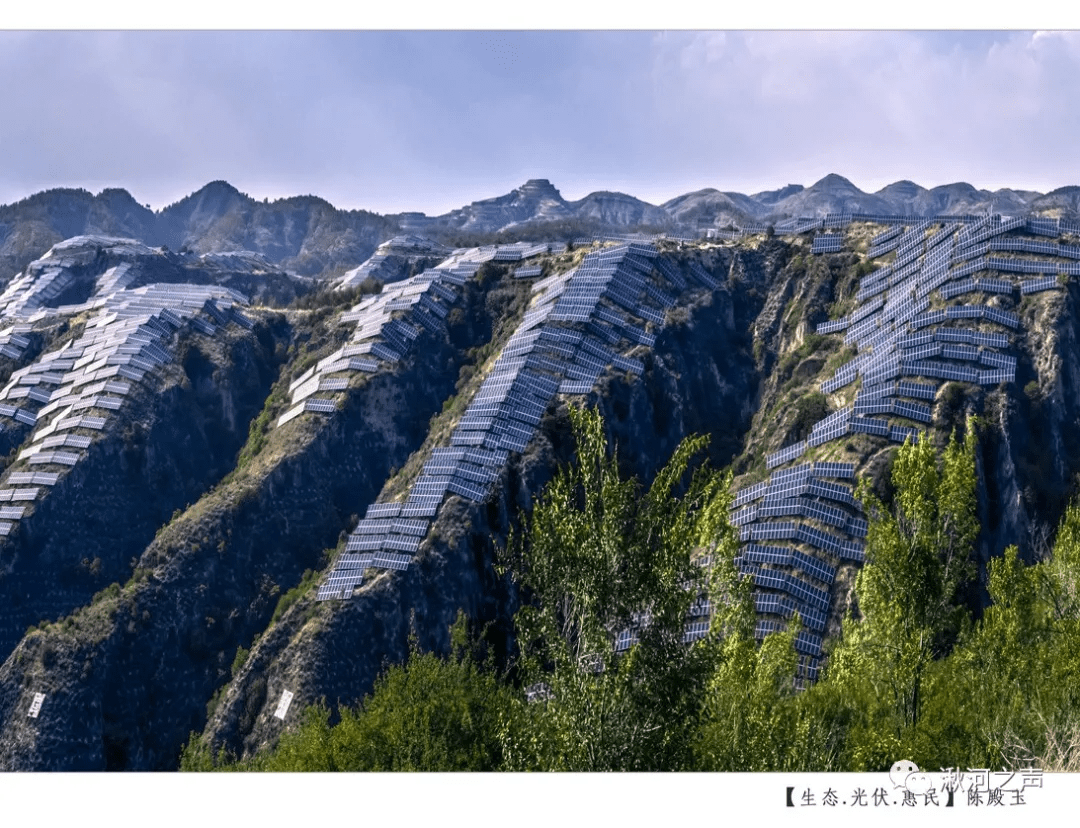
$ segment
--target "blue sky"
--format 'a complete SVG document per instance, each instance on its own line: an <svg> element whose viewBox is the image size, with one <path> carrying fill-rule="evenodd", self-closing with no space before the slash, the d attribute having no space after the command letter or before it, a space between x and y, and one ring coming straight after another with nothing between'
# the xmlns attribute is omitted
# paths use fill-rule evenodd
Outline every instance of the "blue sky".
<svg viewBox="0 0 1080 828"><path fill-rule="evenodd" d="M840 173L868 192L905 177L927 187L964 180L978 187L1045 190L1080 182L1080 33L913 31L644 31L0 31L0 101L0 204L52 186L125 187L141 202L160 208L220 177L257 198L311 193L342 207L388 212L419 210L434 214L508 191L530 178L549 178L568 200L602 189L624 191L655 204L705 186L750 193Z"/></svg>

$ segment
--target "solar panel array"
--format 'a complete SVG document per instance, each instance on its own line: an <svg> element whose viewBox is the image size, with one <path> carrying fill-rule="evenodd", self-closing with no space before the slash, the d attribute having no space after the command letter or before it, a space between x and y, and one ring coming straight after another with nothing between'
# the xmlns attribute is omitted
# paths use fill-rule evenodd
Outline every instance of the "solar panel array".
<svg viewBox="0 0 1080 828"><path fill-rule="evenodd" d="M799 569L826 586L835 574L835 562L862 561L868 525L849 489L810 476L808 463L790 470L781 468L814 447L854 432L897 442L918 438L918 431L903 420L925 426L932 422L932 404L942 379L988 385L1014 381L1017 363L1007 331L979 329L988 325L1013 330L1020 328L1020 316L1001 304L1017 301L1017 287L1022 295L1061 286L1066 276L1080 272L1079 257L1079 247L1002 235L1016 230L1056 236L1065 230L1060 223L990 216L953 221L908 219L873 238L868 257L896 250L895 262L864 277L856 297L856 307L847 317L818 324L818 333L844 333L845 343L856 346L857 354L820 385L827 395L862 380L853 405L835 410L813 426L807 439L766 456L771 479L735 493L735 509L742 547L739 564L755 578L759 613L789 617L794 607L788 570ZM1057 257L1058 261L989 255L990 250ZM980 274L985 270L1003 274L1046 274L1037 279L1024 281ZM982 303L949 302L969 292L995 297ZM782 628L782 622L766 617L758 632ZM804 655L815 655L815 641L803 640ZM796 555L810 555L827 568L822 570ZM810 675L816 669L813 658L807 663Z"/></svg>
<svg viewBox="0 0 1080 828"><path fill-rule="evenodd" d="M771 230L778 235L792 235L829 229L842 229L854 222L866 222L888 225L900 225L873 238L869 258L894 250L900 242L895 238L906 226L933 223L941 223L954 226L970 225L981 221L982 217L971 215L924 216L854 213L828 213L823 218L804 217L784 219L771 224L763 222L750 222L740 225L734 225L734 230L709 229L708 237L735 239L748 235L766 233Z"/></svg>
<svg viewBox="0 0 1080 828"><path fill-rule="evenodd" d="M429 239L413 235L405 235L395 237L380 244L374 255L358 267L347 272L338 279L335 286L339 290L358 286L369 278L373 278L388 282L398 275L397 261L402 257L415 260L417 258L444 257L453 253L450 249Z"/></svg>
<svg viewBox="0 0 1080 828"><path fill-rule="evenodd" d="M34 363L14 371L0 393L0 417L14 422L9 427L24 428L31 433L17 459L24 462L34 470L9 471L0 480L0 502L32 502L48 494L49 488L86 456L98 434L105 429L115 412L122 410L135 384L151 386L155 375L175 358L176 331L203 332L232 322L239 324L240 314L236 306L247 302L240 293L221 287L172 284L156 284L131 290L121 289L110 294L86 324L82 336L65 344L62 348L41 355ZM0 507L0 534L7 536L25 513L26 506ZM29 326L14 326L4 333L24 338Z"/></svg>
<svg viewBox="0 0 1080 828"><path fill-rule="evenodd" d="M454 494L476 503L483 502L501 475L511 451L523 452L534 437L546 410L558 393L588 393L604 373L612 368L639 374L645 370L640 360L623 352L639 345L651 346L656 339L651 326L663 322L663 314L687 283L668 263L657 259L654 246L633 243L589 253L575 270L537 282L533 287L536 297L518 329L512 334L451 434L449 447L435 448L401 504L373 504L348 539L346 549L317 593L320 600L349 598L368 568L405 568L423 540L445 497ZM717 284L706 271L690 266L691 276L701 285ZM314 380L314 374L298 378L295 389ZM379 554L393 551L397 557L379 558Z"/></svg>
<svg viewBox="0 0 1080 828"><path fill-rule="evenodd" d="M340 322L356 324L350 340L293 381L289 388L292 406L276 420L279 427L307 412L334 413L342 392L348 389L348 377L356 372L373 373L398 361L411 350L413 342L425 331L440 334L446 331L445 319L459 295L459 289L469 277L459 269L466 257L458 255L441 263L439 267L386 286L381 293L367 297L341 316ZM336 392L334 397L312 397L318 392ZM491 249L482 255L494 255Z"/></svg>
<svg viewBox="0 0 1080 828"><path fill-rule="evenodd" d="M815 254L840 252L843 248L843 235L836 233L827 233L815 237L812 244L811 253Z"/></svg>

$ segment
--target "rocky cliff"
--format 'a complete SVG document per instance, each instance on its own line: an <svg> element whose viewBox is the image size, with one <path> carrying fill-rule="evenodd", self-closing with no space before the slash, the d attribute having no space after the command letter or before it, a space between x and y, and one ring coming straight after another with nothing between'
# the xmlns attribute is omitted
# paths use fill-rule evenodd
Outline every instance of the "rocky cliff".
<svg viewBox="0 0 1080 828"><path fill-rule="evenodd" d="M686 434L708 433L710 463L734 468L745 571L755 580L763 623L781 623L794 607L811 621L800 650L811 679L849 604L866 524L847 486L864 474L884 491L896 444L921 427L938 443L979 416L980 563L1014 543L1037 554L1072 494L1080 458L1080 388L1076 270L1080 249L1070 224L996 218L886 227L857 221L812 237L750 235L725 243L489 247L448 253L414 242L417 260L374 295L332 292L309 308L257 305L235 287L240 276L278 292L304 287L270 266L136 248L120 241L65 244L27 267L6 294L12 327L0 333L0 414L8 459L0 477L0 589L8 600L0 617L0 768L31 770L170 770L192 731L217 749L243 756L272 743L310 703L355 704L386 665L406 658L410 644L441 652L458 610L490 626L499 653L511 653L515 593L493 567L495 551L560 463L572 460L567 407L598 404L626 471L649 480ZM138 273L175 274L164 285ZM36 718L27 714L37 694L45 695Z"/></svg>

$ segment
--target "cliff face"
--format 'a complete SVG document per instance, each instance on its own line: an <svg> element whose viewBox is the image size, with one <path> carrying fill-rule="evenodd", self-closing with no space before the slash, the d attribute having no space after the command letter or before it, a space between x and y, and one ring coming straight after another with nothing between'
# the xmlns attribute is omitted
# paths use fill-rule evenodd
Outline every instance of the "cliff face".
<svg viewBox="0 0 1080 828"><path fill-rule="evenodd" d="M734 468L738 490L805 461L847 464L882 487L897 440L852 430L815 443L820 421L842 416L874 382L865 364L858 383L828 385L862 348L851 328L899 306L866 295L873 283L889 280L865 258L881 228L858 224L846 227L840 253L812 254L808 237L750 238L727 244L607 246L500 262L494 249L454 255L447 265L388 284L383 294L310 310L273 311L240 302L221 285L242 276L253 284L287 278L250 267L149 251L138 255L205 280L195 306L176 305L176 291L121 290L104 297L97 267L114 267L122 259L92 256L76 276L92 283L85 307L66 311L53 305L23 333L0 333L0 364L22 421L2 407L8 464L0 474L0 493L41 470L58 476L0 542L3 663L0 667L0 768L29 770L173 770L192 731L216 748L243 756L272 743L309 703L356 704L386 665L406 659L411 634L422 649L446 651L449 627L459 610L492 627L501 653L510 652L516 596L494 568L496 550L559 465L573 460L567 406L598 404L625 470L649 481L685 435L708 432L710 463ZM931 437L940 443L972 413L980 416L979 494L981 563L1013 543L1036 553L1063 511L1080 467L1080 378L1076 284L1027 293L998 291L985 305L1017 321L994 360L1016 359L1013 380L940 382L924 397ZM78 395L20 392L21 379L58 374L34 390L100 381L68 374L113 369L96 395L120 395L118 381L131 386L100 428L84 422L43 434ZM818 552L838 573L823 589L828 601L821 636L835 635L848 605L857 561ZM56 449L65 432L87 439L70 471L32 458ZM46 267L35 264L24 288L51 297ZM928 314L968 300L946 297L931 289ZM774 453L807 440L803 456L779 463ZM359 570L364 574L330 596L326 584ZM170 353L151 368L129 360L157 354L152 345ZM285 690L295 696L283 719L274 715ZM192 222L221 205L189 205ZM26 714L36 693L46 695L37 719ZM921 227L904 244L924 252ZM905 249L879 257L894 268ZM872 335L897 333L886 319ZM489 481L478 495L468 483Z"/></svg>

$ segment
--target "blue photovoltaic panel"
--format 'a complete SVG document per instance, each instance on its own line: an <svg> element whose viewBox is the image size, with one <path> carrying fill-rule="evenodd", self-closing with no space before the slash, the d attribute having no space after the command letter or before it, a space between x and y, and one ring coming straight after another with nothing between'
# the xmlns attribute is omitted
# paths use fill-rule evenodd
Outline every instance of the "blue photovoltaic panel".
<svg viewBox="0 0 1080 828"><path fill-rule="evenodd" d="M906 397L914 397L918 399L932 400L936 397L937 385L902 380L897 383L896 390L896 395Z"/></svg>
<svg viewBox="0 0 1080 828"><path fill-rule="evenodd" d="M780 540L789 539L795 537L800 527L795 522L785 521L786 522L764 523L758 523L750 526L750 538L754 540Z"/></svg>
<svg viewBox="0 0 1080 828"><path fill-rule="evenodd" d="M844 330L851 324L851 320L845 317L820 323L816 326L816 333L821 334L833 333Z"/></svg>
<svg viewBox="0 0 1080 828"><path fill-rule="evenodd" d="M741 526L755 522L758 518L758 506L751 505L744 508L735 513L731 518L731 523L735 526Z"/></svg>
<svg viewBox="0 0 1080 828"><path fill-rule="evenodd" d="M768 482L762 482L743 489L737 492L734 501L733 506L737 507L763 496L768 487Z"/></svg>
<svg viewBox="0 0 1080 828"><path fill-rule="evenodd" d="M795 640L795 648L797 652L812 656L818 656L822 653L821 644L821 637L803 630L798 633Z"/></svg>
<svg viewBox="0 0 1080 828"><path fill-rule="evenodd" d="M751 543L743 547L741 553L744 561L755 563L766 563L783 566L789 566L792 562L792 552L791 548L762 545Z"/></svg>
<svg viewBox="0 0 1080 828"><path fill-rule="evenodd" d="M855 465L851 463L825 462L814 462L812 469L813 476L819 478L826 477L846 479L853 479L855 471Z"/></svg>
<svg viewBox="0 0 1080 828"><path fill-rule="evenodd" d="M857 505L850 487L841 484L831 483L815 479L808 482L808 493L812 495L836 501L848 505L853 506Z"/></svg>
<svg viewBox="0 0 1080 828"><path fill-rule="evenodd" d="M821 582L831 584L835 580L836 569L815 557L796 550L792 554L792 564Z"/></svg>
<svg viewBox="0 0 1080 828"><path fill-rule="evenodd" d="M767 468L773 468L801 456L806 450L808 444L804 441L792 445L772 454L768 456L766 462Z"/></svg>
<svg viewBox="0 0 1080 828"><path fill-rule="evenodd" d="M985 351L980 354L980 360L983 364L999 368L1011 370L1015 370L1017 362L1016 358L1011 356L994 352Z"/></svg>
<svg viewBox="0 0 1080 828"><path fill-rule="evenodd" d="M1026 295L1037 292L1059 288L1060 284L1057 276L1049 276L1032 280L1026 280L1021 283L1021 294Z"/></svg>

